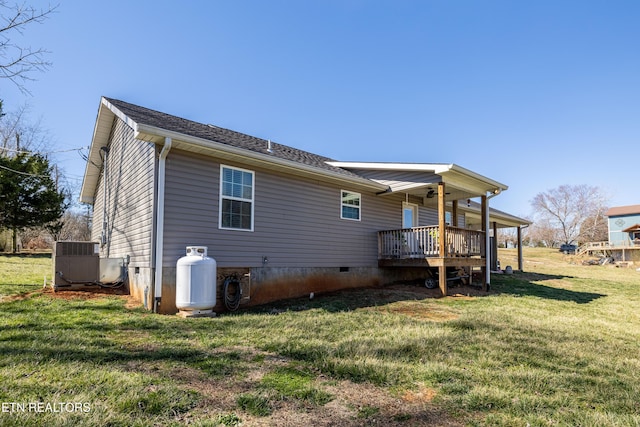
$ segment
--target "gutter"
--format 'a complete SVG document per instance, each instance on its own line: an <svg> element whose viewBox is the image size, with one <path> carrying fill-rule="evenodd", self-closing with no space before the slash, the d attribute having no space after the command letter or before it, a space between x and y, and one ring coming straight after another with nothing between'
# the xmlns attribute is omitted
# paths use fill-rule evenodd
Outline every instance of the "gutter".
<svg viewBox="0 0 640 427"><path fill-rule="evenodd" d="M166 158L172 146L172 139L166 136L165 142L159 157L157 192L156 221L155 240L155 254L154 291L153 312L157 313L161 302L162 292L163 259L164 219L165 191Z"/></svg>

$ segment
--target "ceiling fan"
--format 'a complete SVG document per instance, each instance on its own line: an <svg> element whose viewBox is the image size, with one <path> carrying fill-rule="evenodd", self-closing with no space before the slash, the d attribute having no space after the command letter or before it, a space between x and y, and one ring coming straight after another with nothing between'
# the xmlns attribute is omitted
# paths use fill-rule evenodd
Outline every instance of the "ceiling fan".
<svg viewBox="0 0 640 427"><path fill-rule="evenodd" d="M428 190L426 194L426 198L431 198L435 197L436 194L437 196L437 191L430 187L428 187ZM448 192L445 192L445 195L449 195L452 193Z"/></svg>

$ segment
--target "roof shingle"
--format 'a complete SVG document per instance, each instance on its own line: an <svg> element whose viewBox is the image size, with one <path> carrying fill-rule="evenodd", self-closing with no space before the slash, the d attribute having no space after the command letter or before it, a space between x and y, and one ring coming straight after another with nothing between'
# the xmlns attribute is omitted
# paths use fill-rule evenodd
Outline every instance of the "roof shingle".
<svg viewBox="0 0 640 427"><path fill-rule="evenodd" d="M640 214L640 205L631 205L627 206L614 207L610 208L605 214L607 217L627 215Z"/></svg>
<svg viewBox="0 0 640 427"><path fill-rule="evenodd" d="M203 124L129 103L123 101L105 97L106 100L135 122L182 134L264 154L318 168L323 170L341 174L350 177L363 178L354 172L327 164L328 161L333 161L333 159L308 152L273 142L269 143L272 150L268 151L269 141L209 124Z"/></svg>

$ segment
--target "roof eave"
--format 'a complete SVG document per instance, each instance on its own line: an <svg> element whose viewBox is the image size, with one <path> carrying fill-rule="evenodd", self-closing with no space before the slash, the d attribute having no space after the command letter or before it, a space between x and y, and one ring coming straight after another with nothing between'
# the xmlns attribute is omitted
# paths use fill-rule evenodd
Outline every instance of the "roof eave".
<svg viewBox="0 0 640 427"><path fill-rule="evenodd" d="M484 176L455 164L443 163L393 163L365 162L344 162L336 161L327 163L333 166L348 169L388 170L407 171L417 171L432 172L443 177L444 182L451 181L458 181L460 177L470 178L478 183L477 190L483 190L489 192L498 193L508 189L507 185Z"/></svg>
<svg viewBox="0 0 640 427"><path fill-rule="evenodd" d="M100 103L95 124L84 173L79 199L80 203L87 203L92 204L94 201L95 188L98 182L102 163L102 159L100 155L100 148L107 145L113 121L116 116L116 110L103 96Z"/></svg>

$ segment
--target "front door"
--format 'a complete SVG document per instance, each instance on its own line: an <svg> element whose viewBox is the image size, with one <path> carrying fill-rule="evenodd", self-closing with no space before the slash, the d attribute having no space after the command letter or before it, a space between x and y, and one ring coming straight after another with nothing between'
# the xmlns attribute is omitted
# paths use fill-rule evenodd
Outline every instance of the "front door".
<svg viewBox="0 0 640 427"><path fill-rule="evenodd" d="M408 229L418 226L418 206L416 205L404 202L402 210L402 225L403 229ZM403 242L403 252L410 257L419 256L421 252L415 233L411 231L404 231L402 236Z"/></svg>
<svg viewBox="0 0 640 427"><path fill-rule="evenodd" d="M417 218L418 214L418 206L414 204L407 203L403 203L402 218L402 228L410 228L418 226L418 222Z"/></svg>

